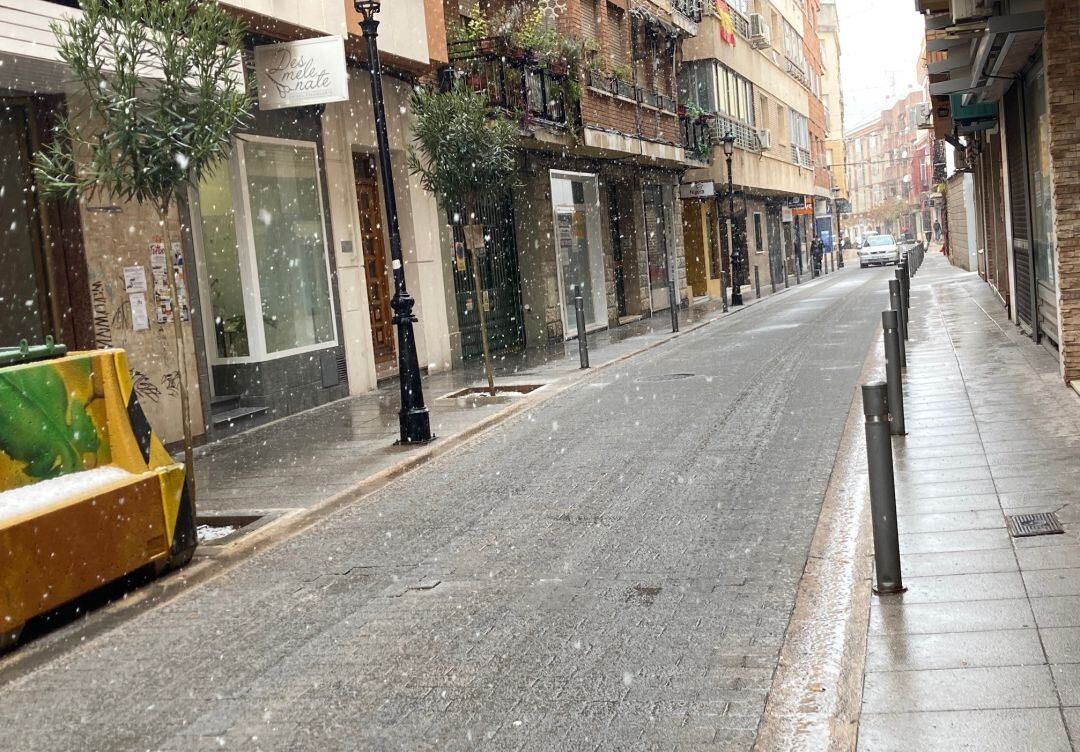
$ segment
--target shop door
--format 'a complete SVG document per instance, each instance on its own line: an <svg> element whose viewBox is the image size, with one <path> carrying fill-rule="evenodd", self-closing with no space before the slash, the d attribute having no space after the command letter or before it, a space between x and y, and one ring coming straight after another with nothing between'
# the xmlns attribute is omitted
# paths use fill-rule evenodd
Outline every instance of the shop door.
<svg viewBox="0 0 1080 752"><path fill-rule="evenodd" d="M483 356L483 345L477 307L483 305L490 350L495 353L519 350L525 347L525 336L521 297L521 288L514 230L514 218L511 196L486 200L478 207L476 221L484 227L484 248L479 260L481 280L478 287L473 275L472 251L467 248L464 226L453 224L454 249L453 266L456 303L463 359L475 359ZM459 216L464 216L464 211L459 211Z"/></svg>
<svg viewBox="0 0 1080 752"><path fill-rule="evenodd" d="M669 278L668 231L663 203L661 185L644 185L643 192L644 212L646 228L651 304L654 311L667 309L671 306L668 289Z"/></svg>
<svg viewBox="0 0 1080 752"><path fill-rule="evenodd" d="M0 108L0 221L0 256L3 260L3 268L0 274L0 347L18 345L23 338L32 344L42 343L46 334L53 333L49 311L48 288L42 249L42 234L33 200L29 112L22 106L4 103Z"/></svg>
<svg viewBox="0 0 1080 752"><path fill-rule="evenodd" d="M378 377L386 375L395 370L395 339L390 302L391 298L382 228L376 169L372 157L365 155L354 155L354 164L359 215L363 249L364 271L366 281L374 360Z"/></svg>
<svg viewBox="0 0 1080 752"><path fill-rule="evenodd" d="M627 315L625 255L623 245L622 219L619 207L618 192L614 184L610 184L608 190L614 284L615 290L618 317L621 319Z"/></svg>
<svg viewBox="0 0 1080 752"><path fill-rule="evenodd" d="M1035 281L1032 256L1026 144L1023 113L1023 96L1020 84L1015 84L1006 95L1005 114L1010 206L1014 263L1014 288L1017 323L1034 338L1038 340ZM952 220L952 211L948 215Z"/></svg>

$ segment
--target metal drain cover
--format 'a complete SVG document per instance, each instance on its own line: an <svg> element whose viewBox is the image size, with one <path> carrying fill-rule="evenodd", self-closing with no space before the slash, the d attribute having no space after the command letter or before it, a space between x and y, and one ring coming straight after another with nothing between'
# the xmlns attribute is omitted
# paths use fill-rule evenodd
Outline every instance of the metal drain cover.
<svg viewBox="0 0 1080 752"><path fill-rule="evenodd" d="M1054 513L1036 513L1033 514L1010 515L1006 517L1009 532L1012 537L1025 537L1065 533Z"/></svg>
<svg viewBox="0 0 1080 752"><path fill-rule="evenodd" d="M673 373L654 376L644 376L636 379L636 382L641 383L651 383L671 381L693 378L697 374L689 373Z"/></svg>

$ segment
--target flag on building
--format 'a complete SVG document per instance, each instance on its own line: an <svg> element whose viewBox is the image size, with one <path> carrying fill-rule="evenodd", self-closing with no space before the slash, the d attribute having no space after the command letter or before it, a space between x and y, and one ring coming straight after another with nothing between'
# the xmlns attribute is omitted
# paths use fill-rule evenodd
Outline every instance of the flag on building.
<svg viewBox="0 0 1080 752"><path fill-rule="evenodd" d="M722 40L730 46L735 46L736 42L736 38L733 20L731 11L726 0L715 0L715 7L720 20L720 35Z"/></svg>

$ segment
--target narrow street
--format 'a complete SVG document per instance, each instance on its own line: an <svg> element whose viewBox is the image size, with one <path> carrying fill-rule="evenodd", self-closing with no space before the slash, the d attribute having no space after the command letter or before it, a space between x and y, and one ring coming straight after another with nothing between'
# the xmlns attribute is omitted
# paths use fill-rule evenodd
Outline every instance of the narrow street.
<svg viewBox="0 0 1080 752"><path fill-rule="evenodd" d="M887 270L846 269L599 372L529 413L519 415L224 574L55 657L0 687L0 725L6 750L360 749L749 749L753 744L862 364L880 324Z"/></svg>

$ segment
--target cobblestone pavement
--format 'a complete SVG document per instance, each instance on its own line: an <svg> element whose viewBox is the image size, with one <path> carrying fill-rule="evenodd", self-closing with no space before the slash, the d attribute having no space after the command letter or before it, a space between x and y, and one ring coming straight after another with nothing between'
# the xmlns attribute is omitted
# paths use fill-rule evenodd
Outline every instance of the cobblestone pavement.
<svg viewBox="0 0 1080 752"><path fill-rule="evenodd" d="M514 418L217 578L54 659L0 688L0 748L32 750L515 750L747 749L752 746L861 364L878 325L887 272L850 269L602 371L572 390Z"/></svg>

